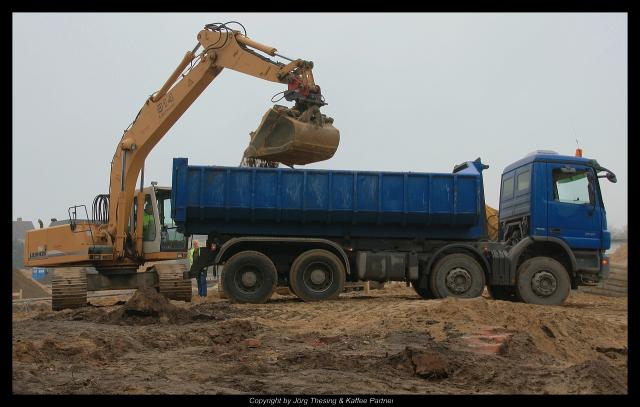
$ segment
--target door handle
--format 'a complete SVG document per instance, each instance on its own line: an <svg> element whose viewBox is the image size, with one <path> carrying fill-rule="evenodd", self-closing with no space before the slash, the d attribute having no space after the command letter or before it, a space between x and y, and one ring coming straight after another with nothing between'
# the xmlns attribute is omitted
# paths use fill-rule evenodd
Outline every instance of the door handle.
<svg viewBox="0 0 640 407"><path fill-rule="evenodd" d="M550 229L551 233L556 234L560 234L561 230L560 228L552 228Z"/></svg>

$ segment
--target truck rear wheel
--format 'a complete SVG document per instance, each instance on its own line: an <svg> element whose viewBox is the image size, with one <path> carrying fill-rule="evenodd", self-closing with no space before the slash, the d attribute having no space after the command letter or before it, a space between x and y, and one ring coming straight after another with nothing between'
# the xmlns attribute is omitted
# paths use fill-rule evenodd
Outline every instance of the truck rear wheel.
<svg viewBox="0 0 640 407"><path fill-rule="evenodd" d="M337 298L344 288L345 280L345 267L336 255L328 251L320 249L313 249L305 252L298 256L293 263L290 272L290 281L293 292L301 299L305 301L314 301L332 299Z"/></svg>
<svg viewBox="0 0 640 407"><path fill-rule="evenodd" d="M277 284L277 271L272 261L265 255L256 251L243 251L232 256L225 264L221 278L224 292L230 301L240 303L264 303L272 296Z"/></svg>
<svg viewBox="0 0 640 407"><path fill-rule="evenodd" d="M472 257L466 254L457 253L447 255L438 261L431 272L430 281L430 287L435 298L455 297L462 298L472 298L479 297L484 290L485 284L485 278L483 269L477 261Z"/></svg>
<svg viewBox="0 0 640 407"><path fill-rule="evenodd" d="M558 305L563 303L568 296L571 288L571 284L568 273L563 265L556 260L548 257L534 257L525 261L518 269L516 281L516 290L519 297L526 303L545 305Z"/></svg>

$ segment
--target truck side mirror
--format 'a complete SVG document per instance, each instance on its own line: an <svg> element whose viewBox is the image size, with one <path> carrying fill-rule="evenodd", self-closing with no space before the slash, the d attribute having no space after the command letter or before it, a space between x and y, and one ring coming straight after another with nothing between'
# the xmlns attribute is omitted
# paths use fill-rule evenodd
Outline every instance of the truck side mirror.
<svg viewBox="0 0 640 407"><path fill-rule="evenodd" d="M612 172L607 172L606 177L610 182L615 183L617 182L617 178L616 178L615 174L611 173Z"/></svg>

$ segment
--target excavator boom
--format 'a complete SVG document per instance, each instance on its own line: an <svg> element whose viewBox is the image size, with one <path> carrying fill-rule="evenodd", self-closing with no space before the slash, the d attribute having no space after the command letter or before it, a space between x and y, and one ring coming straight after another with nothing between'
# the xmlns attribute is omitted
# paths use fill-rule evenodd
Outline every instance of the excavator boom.
<svg viewBox="0 0 640 407"><path fill-rule="evenodd" d="M194 50L187 53L180 64L158 92L148 99L132 126L123 136L112 163L110 199L113 204L109 211L108 234L115 238L115 250L125 254L126 221L132 205L135 183L147 155L177 120L222 70L227 68L269 81L289 85L284 95L297 103L290 114L282 115L275 122L276 126L261 126L253 135L245 156L251 158L282 162L286 164L304 164L324 160L331 157L336 150L339 142L339 131L332 126L332 120L322 117L318 109L325 103L312 75L313 62L297 59L285 64L273 61L254 50L258 50L273 56L277 53L276 49L250 39L238 31L224 30L218 25L208 25L197 35L198 43ZM136 252L141 253L141 233L136 233ZM180 73L196 60L197 64L185 73ZM203 50L198 56L194 54L201 46Z"/></svg>

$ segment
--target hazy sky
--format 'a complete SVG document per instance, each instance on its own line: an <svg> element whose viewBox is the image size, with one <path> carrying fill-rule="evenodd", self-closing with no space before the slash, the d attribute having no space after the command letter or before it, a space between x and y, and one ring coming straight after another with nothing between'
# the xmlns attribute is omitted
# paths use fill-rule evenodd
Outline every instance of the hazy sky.
<svg viewBox="0 0 640 407"><path fill-rule="evenodd" d="M66 218L69 205L85 204L89 210L96 194L108 192L110 162L123 132L150 94L158 90L185 54L197 44L196 34L209 22L241 21L251 38L277 48L282 55L314 61L314 76L328 103L323 109L342 134L335 157L306 167L340 169L428 172L451 172L455 164L480 157L491 168L484 172L486 202L497 208L500 178L503 168L538 148L573 155L577 137L586 157L594 158L617 174L617 185L600 179L610 228L627 223L627 15L619 13L545 14L370 13L366 14L148 13L69 13L13 14L13 216L34 221ZM153 180L170 187L172 157L188 157L191 164L238 166L251 131L255 130L273 95L285 89L284 85L268 82L225 69L149 154L145 168L145 187Z"/></svg>

